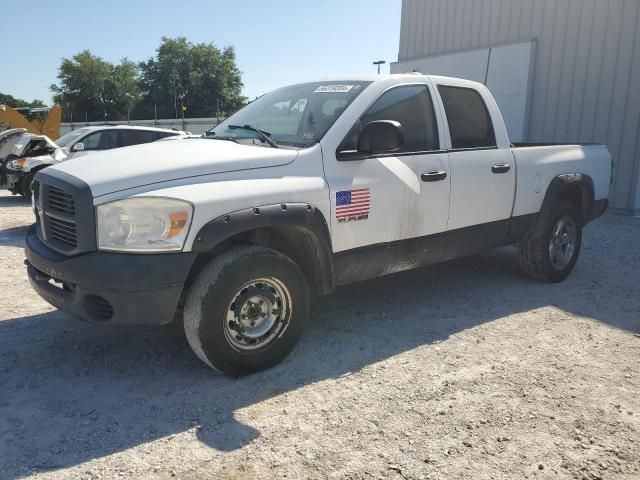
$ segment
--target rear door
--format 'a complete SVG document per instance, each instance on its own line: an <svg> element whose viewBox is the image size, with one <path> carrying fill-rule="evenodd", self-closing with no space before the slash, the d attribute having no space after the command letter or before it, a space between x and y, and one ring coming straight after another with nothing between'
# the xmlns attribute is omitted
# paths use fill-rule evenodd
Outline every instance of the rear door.
<svg viewBox="0 0 640 480"><path fill-rule="evenodd" d="M447 84L437 85L448 126L447 146L451 171L451 196L448 225L447 257L458 256L498 245L507 234L515 193L515 165L506 133L496 127L502 125L499 111L490 95L465 85Z"/></svg>

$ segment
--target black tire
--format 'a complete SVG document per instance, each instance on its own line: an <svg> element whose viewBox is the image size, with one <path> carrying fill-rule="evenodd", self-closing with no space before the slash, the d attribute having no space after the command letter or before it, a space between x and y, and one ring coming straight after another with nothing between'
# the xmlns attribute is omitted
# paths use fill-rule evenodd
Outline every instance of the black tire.
<svg viewBox="0 0 640 480"><path fill-rule="evenodd" d="M187 295L184 311L184 329L189 344L196 355L205 363L219 372L231 376L240 376L266 369L282 361L294 348L302 332L308 316L310 300L308 284L299 267L288 257L276 251L262 247L247 246L233 249L215 258L198 274ZM270 312L279 311L279 315L270 313L265 321L274 321L269 340L258 340L244 337L240 332L245 326L248 330L259 328L239 324L248 320L240 320L240 306L259 307L257 302L252 304L253 299L269 295L272 290L274 297L267 304L275 308ZM264 283L257 279L265 279L278 289L267 290ZM284 298L291 301L283 307ZM229 315L238 317L228 322ZM280 292L280 308L276 297ZM256 321L261 321L258 312ZM265 341L264 345L260 347L260 341Z"/></svg>
<svg viewBox="0 0 640 480"><path fill-rule="evenodd" d="M29 172L23 179L21 185L21 193L30 203L32 196L32 192L31 187L34 177L37 172Z"/></svg>
<svg viewBox="0 0 640 480"><path fill-rule="evenodd" d="M566 202L560 202L550 217L542 232L538 234L533 234L522 241L519 247L519 260L520 266L524 273L533 278L542 281L551 283L563 281L574 268L580 252L582 236L582 219L580 213L573 204ZM575 240L573 244L573 249L566 264L555 265L550 249L554 232L554 227L557 227L562 219L569 219L575 227Z"/></svg>

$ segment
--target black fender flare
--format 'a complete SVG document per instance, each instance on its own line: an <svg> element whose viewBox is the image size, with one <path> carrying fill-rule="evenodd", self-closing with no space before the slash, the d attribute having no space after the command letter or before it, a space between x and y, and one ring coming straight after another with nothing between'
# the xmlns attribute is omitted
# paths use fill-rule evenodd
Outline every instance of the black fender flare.
<svg viewBox="0 0 640 480"><path fill-rule="evenodd" d="M588 223L594 204L594 184L592 179L589 175L580 173L566 173L554 177L549 184L541 207L539 216L534 231L535 234L541 234L553 213L555 207L563 196L570 190L575 188L579 188L581 195L581 212L583 219L583 224Z"/></svg>
<svg viewBox="0 0 640 480"><path fill-rule="evenodd" d="M335 281L331 240L328 226L323 214L315 206L305 203L283 203L252 207L224 214L205 224L198 232L193 242L192 251L199 253L210 252L225 241L237 235L259 229L273 227L295 227L310 235L316 248L321 280L320 290L325 293L334 289Z"/></svg>

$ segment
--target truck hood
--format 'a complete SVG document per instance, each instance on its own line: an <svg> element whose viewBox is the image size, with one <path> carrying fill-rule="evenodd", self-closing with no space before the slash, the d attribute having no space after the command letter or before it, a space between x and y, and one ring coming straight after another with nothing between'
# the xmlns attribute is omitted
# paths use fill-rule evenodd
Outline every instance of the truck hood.
<svg viewBox="0 0 640 480"><path fill-rule="evenodd" d="M207 139L185 139L173 142L159 142L123 148L97 153L88 157L81 156L61 163L53 168L77 177L89 185L95 197L140 186L180 179L235 171L284 165L293 161L298 154L296 150L270 148L259 146L243 145L230 141Z"/></svg>
<svg viewBox="0 0 640 480"><path fill-rule="evenodd" d="M66 154L64 154L58 145L46 135L38 135L26 133L18 138L13 146L12 153L17 156L23 156L35 153L36 151L44 149L54 151L54 156L62 154L66 159Z"/></svg>

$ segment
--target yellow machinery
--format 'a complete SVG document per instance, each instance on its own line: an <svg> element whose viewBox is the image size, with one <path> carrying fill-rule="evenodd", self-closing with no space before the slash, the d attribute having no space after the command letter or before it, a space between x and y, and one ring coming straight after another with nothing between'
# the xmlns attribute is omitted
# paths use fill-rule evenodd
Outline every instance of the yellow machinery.
<svg viewBox="0 0 640 480"><path fill-rule="evenodd" d="M35 108L14 108L4 105L0 105L0 124L6 124L8 128L24 128L29 132L35 134L47 135L50 139L55 140L59 137L59 133L61 120L61 109L59 105L55 105L51 107ZM21 112L26 111L30 118L25 117Z"/></svg>

